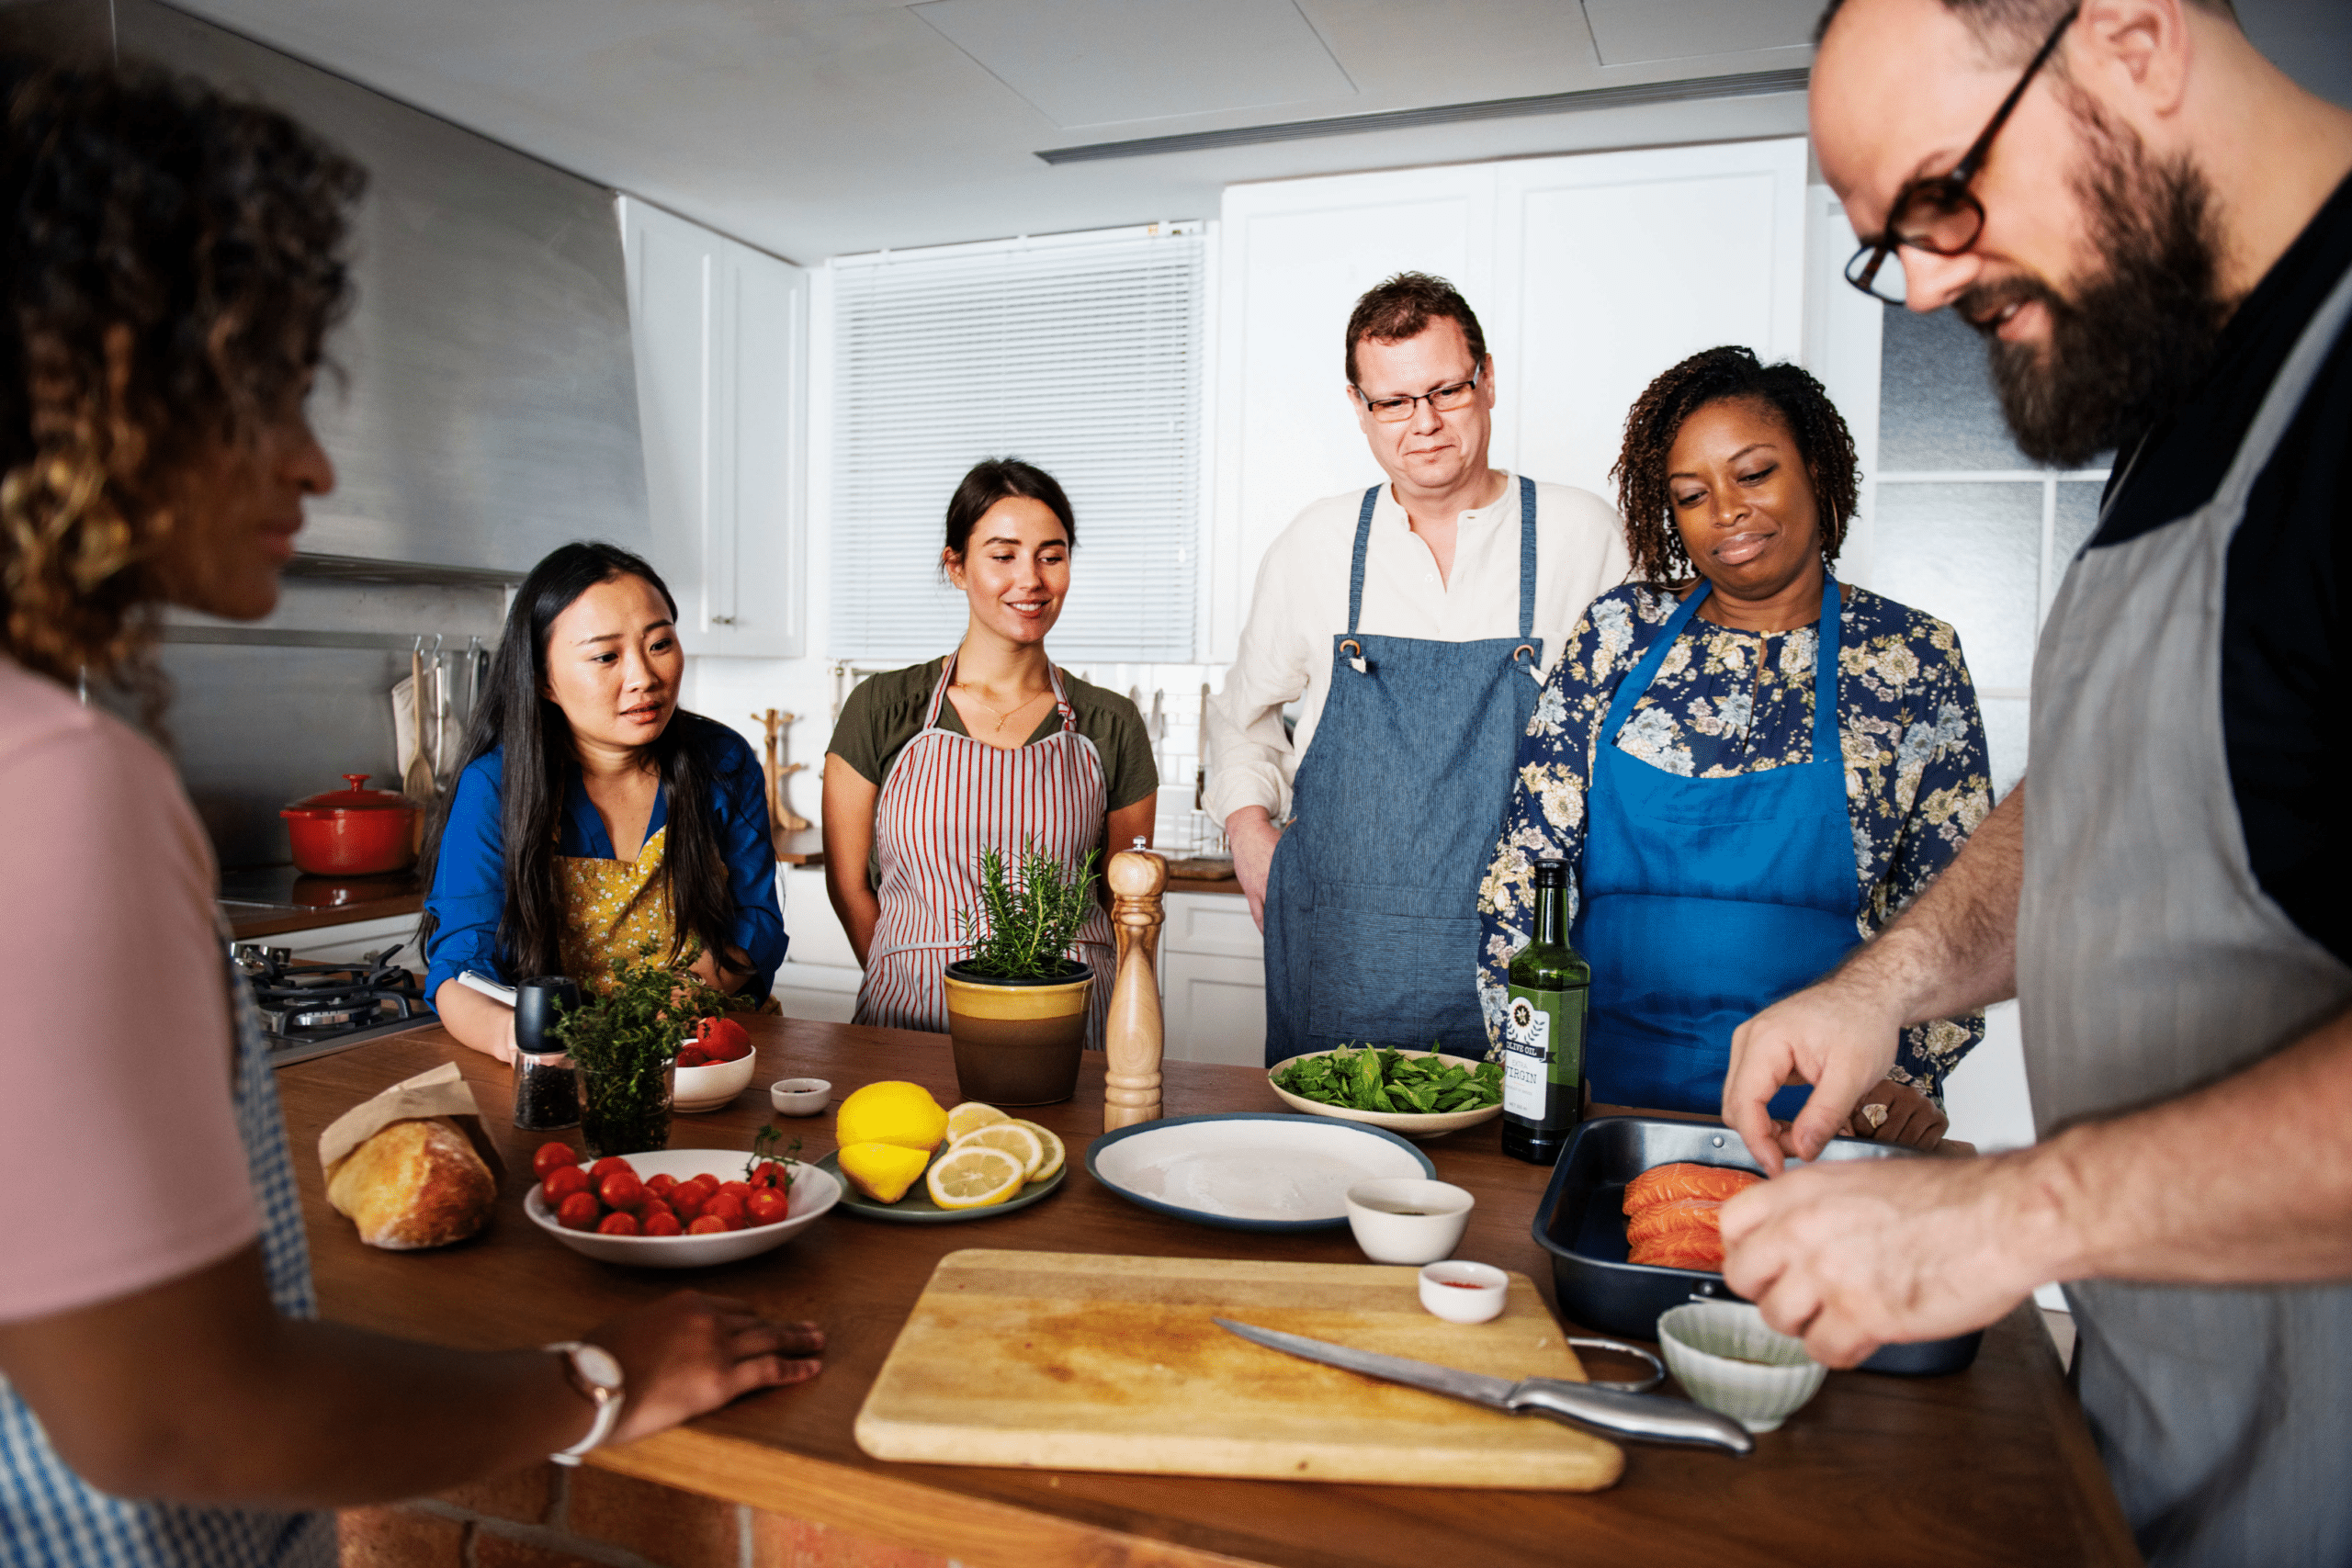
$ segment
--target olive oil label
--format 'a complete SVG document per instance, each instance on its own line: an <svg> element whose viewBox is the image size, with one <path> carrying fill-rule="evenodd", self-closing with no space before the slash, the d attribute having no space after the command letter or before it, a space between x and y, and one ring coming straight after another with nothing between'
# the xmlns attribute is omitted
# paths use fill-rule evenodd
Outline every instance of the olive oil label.
<svg viewBox="0 0 2352 1568"><path fill-rule="evenodd" d="M1504 1039L1504 1103L1506 1114L1540 1122L1545 1118L1553 1053L1552 1027L1558 992L1547 996L1548 1006L1537 1000L1536 995L1514 987L1510 993Z"/></svg>

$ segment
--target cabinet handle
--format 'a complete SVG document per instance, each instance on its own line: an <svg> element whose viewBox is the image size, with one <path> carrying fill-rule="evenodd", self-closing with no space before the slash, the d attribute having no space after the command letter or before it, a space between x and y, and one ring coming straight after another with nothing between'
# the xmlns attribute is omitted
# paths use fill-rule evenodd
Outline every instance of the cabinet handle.
<svg viewBox="0 0 2352 1568"><path fill-rule="evenodd" d="M713 615L708 617L708 623L713 626L730 626L736 625L736 618L730 615Z"/></svg>

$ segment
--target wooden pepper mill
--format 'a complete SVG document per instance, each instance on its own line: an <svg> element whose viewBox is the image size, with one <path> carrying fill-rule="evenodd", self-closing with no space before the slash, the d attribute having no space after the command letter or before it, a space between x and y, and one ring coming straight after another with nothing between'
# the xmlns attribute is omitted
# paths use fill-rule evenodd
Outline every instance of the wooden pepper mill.
<svg viewBox="0 0 2352 1568"><path fill-rule="evenodd" d="M1158 934L1165 918L1161 898L1168 876L1166 859L1139 847L1113 855L1105 877L1114 897L1111 913L1117 946L1115 980L1106 1022L1105 1132L1157 1119L1161 1115L1163 1032L1161 999L1154 968Z"/></svg>

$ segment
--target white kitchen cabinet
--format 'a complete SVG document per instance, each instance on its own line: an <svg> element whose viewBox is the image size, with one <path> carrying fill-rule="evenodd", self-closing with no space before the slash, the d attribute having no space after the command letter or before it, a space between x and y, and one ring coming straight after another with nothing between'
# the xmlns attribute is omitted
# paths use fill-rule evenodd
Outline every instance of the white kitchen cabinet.
<svg viewBox="0 0 2352 1568"><path fill-rule="evenodd" d="M805 459L808 274L799 268L626 196L620 200L642 435L657 566L671 581L694 653L790 658L805 651L808 601L805 521L800 478Z"/></svg>
<svg viewBox="0 0 2352 1568"><path fill-rule="evenodd" d="M1384 276L1408 267L1449 277L1476 310L1494 360L1498 399L1490 456L1498 466L1606 494L1626 410L1650 378L1692 352L1723 344L1747 344L1767 361L1803 355L1806 235L1805 150L1799 138L1268 182L1227 187L1220 223L1216 471L1204 659L1232 660L1262 552L1305 503L1379 479L1344 389L1344 327L1355 298Z"/></svg>
<svg viewBox="0 0 2352 1568"><path fill-rule="evenodd" d="M1162 995L1164 1052L1170 1059L1261 1066L1265 1029L1262 942L1244 898L1232 894L1166 894L1159 975Z"/></svg>

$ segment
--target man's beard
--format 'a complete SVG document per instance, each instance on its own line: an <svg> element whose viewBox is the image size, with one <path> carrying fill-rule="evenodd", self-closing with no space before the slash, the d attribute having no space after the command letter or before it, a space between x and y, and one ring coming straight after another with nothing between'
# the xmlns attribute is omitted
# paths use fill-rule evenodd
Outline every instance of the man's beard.
<svg viewBox="0 0 2352 1568"><path fill-rule="evenodd" d="M2076 186L2092 215L2105 270L2078 286L2071 300L2033 276L1972 287L1954 302L1966 319L1984 323L1992 380L2019 448L2037 462L2073 468L2137 437L2186 398L2209 367L2229 307L2217 296L2218 244L2213 234L2211 188L2200 173L2187 164L2154 164L2134 132L2105 122L2089 104L2077 101L2075 112L2091 136L2091 162ZM2052 326L2045 344L2003 342L1991 317L2011 300L2041 302Z"/></svg>

